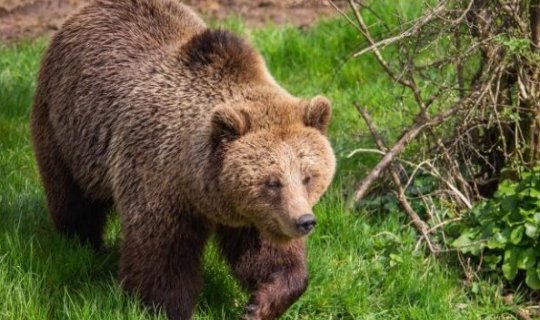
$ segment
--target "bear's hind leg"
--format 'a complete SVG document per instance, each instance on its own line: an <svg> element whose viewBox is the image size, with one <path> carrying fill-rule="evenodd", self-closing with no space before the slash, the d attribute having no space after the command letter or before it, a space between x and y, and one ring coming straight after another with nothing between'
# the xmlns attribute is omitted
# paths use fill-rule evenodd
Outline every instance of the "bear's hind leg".
<svg viewBox="0 0 540 320"><path fill-rule="evenodd" d="M304 241L301 239L293 240L286 244L280 245L273 244L261 237L258 231L253 228L239 228L221 227L216 230L222 253L228 261L235 275L246 288L252 292L246 311L245 319L254 320L268 320L277 318L282 314L302 295L306 288L308 279L306 267Z"/></svg>
<svg viewBox="0 0 540 320"><path fill-rule="evenodd" d="M88 200L83 195L81 190L72 177L69 171L64 163L53 138L53 131L46 117L39 114L45 106L39 106L33 110L32 119L32 135L35 153L46 196L49 215L57 231L69 236L75 236L84 242L89 242L96 250L102 247L102 234L106 218L106 213L109 207L108 205Z"/></svg>
<svg viewBox="0 0 540 320"><path fill-rule="evenodd" d="M48 207L49 215L57 231L69 237L75 237L84 242L88 242L94 249L99 250L102 246L102 235L106 219L106 214L109 207L107 204L91 201L85 198L79 188L59 161L48 159L48 164L47 171L42 174L42 178L45 189Z"/></svg>

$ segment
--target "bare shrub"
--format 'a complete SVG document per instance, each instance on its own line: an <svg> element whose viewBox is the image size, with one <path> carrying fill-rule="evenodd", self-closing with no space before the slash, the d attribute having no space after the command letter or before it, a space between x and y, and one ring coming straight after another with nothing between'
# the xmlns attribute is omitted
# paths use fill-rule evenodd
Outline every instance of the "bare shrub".
<svg viewBox="0 0 540 320"><path fill-rule="evenodd" d="M402 22L397 30L380 18L377 24L390 31L383 37L375 37L363 18L367 10L371 10L369 2L349 0L350 12L334 7L359 31L366 44L352 56L357 57L368 54L374 55L384 74L406 90L414 102L415 108L408 109L414 114L414 120L395 143L385 142L378 133L376 125L368 114L369 107L358 101L357 108L368 127L382 157L380 161L357 186L353 202L360 202L373 188L374 181L380 182L389 177L400 204L434 253L445 249L431 240L429 236L449 221L429 217L422 219L413 208L407 195L407 188L418 174L427 174L436 181L436 188L427 195L419 196L426 212L431 212L435 204L433 199L453 206L456 213L463 209L470 209L475 201L493 195L500 181L517 175L520 170L531 168L538 163L540 155L540 21L540 0L443 0L424 4L427 9L418 19ZM415 147L415 152L403 157L403 150Z"/></svg>

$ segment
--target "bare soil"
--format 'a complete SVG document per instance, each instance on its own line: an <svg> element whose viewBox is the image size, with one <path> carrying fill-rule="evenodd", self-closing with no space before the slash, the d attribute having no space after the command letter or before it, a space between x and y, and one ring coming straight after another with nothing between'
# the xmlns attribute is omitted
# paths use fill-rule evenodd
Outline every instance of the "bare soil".
<svg viewBox="0 0 540 320"><path fill-rule="evenodd" d="M336 14L334 9L324 0L188 0L183 1L192 7L204 17L213 18L220 20L232 15L241 17L249 27L260 27L270 22L277 24L292 24L302 27L309 26L319 18ZM92 0L0 0L0 41L11 41L26 38L33 38L45 35L49 35L59 28L67 17Z"/></svg>

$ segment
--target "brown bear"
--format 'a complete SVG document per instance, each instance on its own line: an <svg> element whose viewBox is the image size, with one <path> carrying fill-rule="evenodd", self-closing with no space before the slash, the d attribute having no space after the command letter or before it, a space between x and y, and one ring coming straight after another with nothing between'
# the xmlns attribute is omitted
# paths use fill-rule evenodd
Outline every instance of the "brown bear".
<svg viewBox="0 0 540 320"><path fill-rule="evenodd" d="M222 253L235 275L251 294L245 317L249 319L274 319L283 313L307 288L305 237L316 225L312 208L330 184L335 168L335 158L326 134L331 112L330 102L322 96L309 100L293 97L272 79L261 56L246 42L227 31L210 29L189 9L175 0L96 0L69 19L54 37L44 57L31 116L32 141L45 190L50 217L57 230L100 247L107 211L114 205L121 218L122 234L119 278L123 287L156 308L163 308L171 319L190 319L201 287L201 254L210 235L214 232Z"/></svg>

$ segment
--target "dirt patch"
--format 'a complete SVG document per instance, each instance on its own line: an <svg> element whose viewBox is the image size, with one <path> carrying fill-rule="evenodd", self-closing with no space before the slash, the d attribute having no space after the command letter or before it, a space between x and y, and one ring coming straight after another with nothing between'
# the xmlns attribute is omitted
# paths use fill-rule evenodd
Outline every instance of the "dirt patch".
<svg viewBox="0 0 540 320"><path fill-rule="evenodd" d="M315 22L318 18L335 14L335 10L330 6L326 0L187 0L183 2L192 7L203 16L209 18L223 19L231 15L240 16L250 27L259 27L271 22L278 24L290 23L302 27L308 26ZM59 28L67 17L92 0L0 0L0 41L11 41L26 38L33 38L43 35L49 35Z"/></svg>

